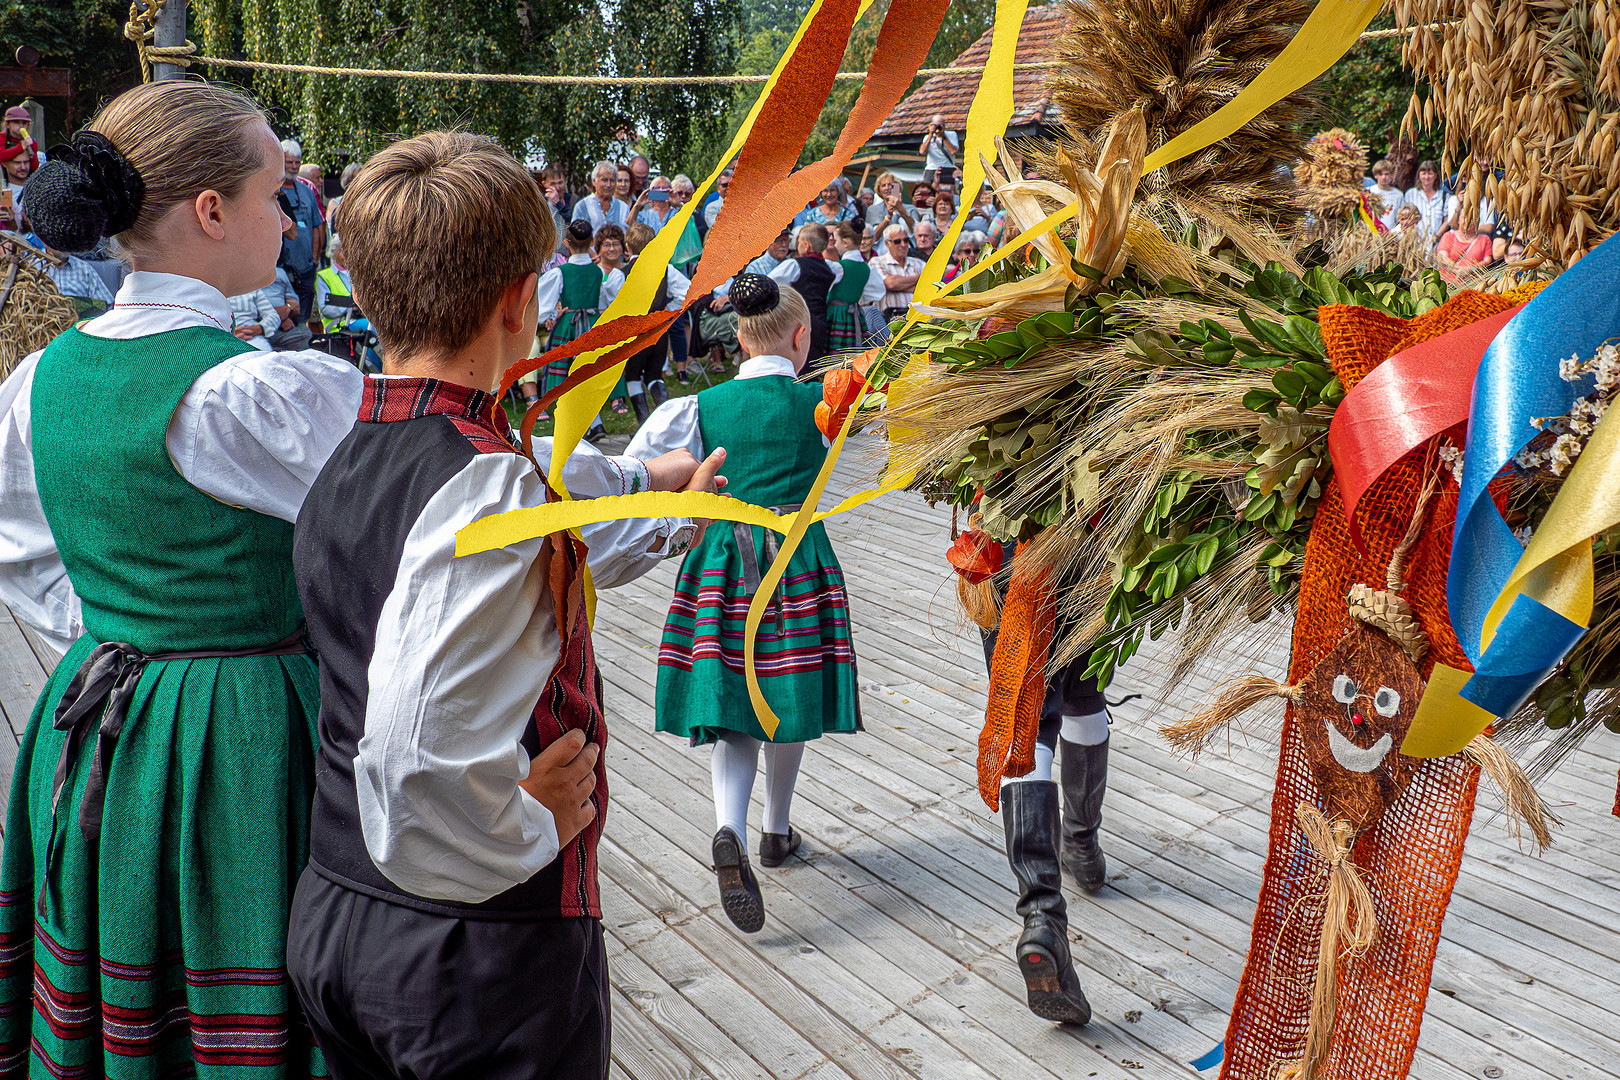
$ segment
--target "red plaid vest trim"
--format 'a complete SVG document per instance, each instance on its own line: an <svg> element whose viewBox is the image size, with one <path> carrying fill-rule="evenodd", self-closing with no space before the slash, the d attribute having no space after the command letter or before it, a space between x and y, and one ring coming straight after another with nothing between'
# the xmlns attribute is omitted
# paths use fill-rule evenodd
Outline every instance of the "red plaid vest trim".
<svg viewBox="0 0 1620 1080"><path fill-rule="evenodd" d="M588 827L560 853L563 886L559 902L559 915L601 917L595 856L608 804L605 745L607 740L602 679L595 660L584 594L583 571L588 548L577 538L567 533L549 536L539 556L545 563L560 639L559 658L535 706L534 721L542 749L573 728L581 728L588 740L601 746L592 798L597 814ZM358 418L363 422L396 422L436 414L444 414L480 453L522 453L514 432L494 395L461 385L432 379L367 377ZM547 483L547 498L556 497Z"/></svg>

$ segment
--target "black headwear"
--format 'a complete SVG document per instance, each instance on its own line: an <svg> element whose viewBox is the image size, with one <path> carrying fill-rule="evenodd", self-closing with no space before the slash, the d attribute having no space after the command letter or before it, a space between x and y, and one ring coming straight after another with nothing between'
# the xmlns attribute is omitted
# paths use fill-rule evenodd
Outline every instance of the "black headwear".
<svg viewBox="0 0 1620 1080"><path fill-rule="evenodd" d="M733 283L729 296L732 307L741 316L753 316L767 313L777 308L780 298L780 292L776 281L764 275L745 273L737 276Z"/></svg>
<svg viewBox="0 0 1620 1080"><path fill-rule="evenodd" d="M583 219L575 219L569 223L566 232L568 237L576 243L582 245L590 243L594 234L591 224Z"/></svg>
<svg viewBox="0 0 1620 1080"><path fill-rule="evenodd" d="M60 144L50 149L47 162L26 182L23 198L35 232L50 248L71 253L88 252L103 238L125 231L136 222L144 192L144 182L132 164L120 154L102 134L86 130L75 133L68 144Z"/></svg>

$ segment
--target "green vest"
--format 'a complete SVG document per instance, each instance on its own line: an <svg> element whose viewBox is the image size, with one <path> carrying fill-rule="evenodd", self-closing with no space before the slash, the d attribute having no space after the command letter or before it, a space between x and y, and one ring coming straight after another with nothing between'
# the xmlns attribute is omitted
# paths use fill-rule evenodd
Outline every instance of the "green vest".
<svg viewBox="0 0 1620 1080"><path fill-rule="evenodd" d="M828 304L858 304L871 273L869 264L852 260L839 260L843 272L842 277L828 292Z"/></svg>
<svg viewBox="0 0 1620 1080"><path fill-rule="evenodd" d="M705 449L724 446L727 451L727 494L758 505L777 506L801 502L808 496L828 451L814 422L814 410L823 397L819 383L801 383L784 376L765 376L747 379L734 379L699 393L699 428Z"/></svg>
<svg viewBox="0 0 1620 1080"><path fill-rule="evenodd" d="M600 291L605 275L601 268L596 263L584 264L564 263L560 268L562 283L560 303L563 308L582 311L599 311Z"/></svg>
<svg viewBox="0 0 1620 1080"><path fill-rule="evenodd" d="M99 339L72 328L55 339L38 362L32 389L32 453L41 504L71 582L81 599L86 632L101 642L126 642L145 652L227 650L270 644L290 634L303 618L292 568L293 526L288 522L219 502L187 482L177 471L164 442L171 417L192 383L207 370L253 347L216 327L189 327L133 339Z"/></svg>

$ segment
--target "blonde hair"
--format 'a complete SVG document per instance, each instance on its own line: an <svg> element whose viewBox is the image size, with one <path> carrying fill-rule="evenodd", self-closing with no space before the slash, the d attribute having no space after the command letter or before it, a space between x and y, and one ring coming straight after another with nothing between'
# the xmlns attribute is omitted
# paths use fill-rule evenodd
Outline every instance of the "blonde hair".
<svg viewBox="0 0 1620 1080"><path fill-rule="evenodd" d="M494 312L504 290L538 269L556 247L555 224L539 187L515 159L490 138L465 132L434 131L392 144L368 160L340 204L333 226L345 239L345 262L367 315L392 360L421 349L459 350L475 337Z"/></svg>
<svg viewBox="0 0 1620 1080"><path fill-rule="evenodd" d="M739 341L747 347L750 354L759 354L788 339L798 326L810 327L810 312L801 294L793 286L779 286L779 302L775 308L762 314L739 316L737 334Z"/></svg>
<svg viewBox="0 0 1620 1080"><path fill-rule="evenodd" d="M903 185L901 185L899 180L891 171L883 171L876 178L873 184L873 192L881 197L881 193L885 184L892 182L902 187L900 193L903 199L904 194Z"/></svg>
<svg viewBox="0 0 1620 1080"><path fill-rule="evenodd" d="M630 253L638 255L656 235L656 231L644 223L638 222L629 228L625 235L625 246Z"/></svg>
<svg viewBox="0 0 1620 1080"><path fill-rule="evenodd" d="M205 190L214 190L227 199L237 197L247 179L271 165L257 128L268 123L265 113L245 95L221 86L194 81L164 80L141 85L114 98L100 112L88 128L105 136L140 175L145 188L136 222L115 237L121 249L134 254L161 246L159 223L175 206L192 201Z"/></svg>

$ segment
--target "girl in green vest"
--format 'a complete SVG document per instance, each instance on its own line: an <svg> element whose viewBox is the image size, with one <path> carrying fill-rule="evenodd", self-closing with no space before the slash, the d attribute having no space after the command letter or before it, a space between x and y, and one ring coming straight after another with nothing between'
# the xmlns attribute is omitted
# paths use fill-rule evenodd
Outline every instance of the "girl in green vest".
<svg viewBox="0 0 1620 1080"><path fill-rule="evenodd" d="M873 305L881 302L884 290L881 277L872 273L870 266L860 252L861 231L851 222L841 222L832 231L842 274L829 291L827 299L828 347L830 352L851 351L862 348L868 335L862 304Z"/></svg>
<svg viewBox="0 0 1620 1080"><path fill-rule="evenodd" d="M777 867L798 848L801 838L790 824L789 810L805 743L827 732L851 733L862 726L844 576L822 525L816 523L792 556L756 638L756 666L764 695L781 723L768 737L753 713L743 670L744 624L750 602L777 553L777 534L753 526L713 527L685 557L663 634L657 678L657 729L714 746L711 759L718 828L712 843L722 906L737 927L751 933L763 927L764 903L747 855L747 810L761 755L765 760L765 810L758 852L762 865ZM827 444L813 422L821 387L796 380L810 352L809 310L798 292L761 275L743 274L733 284L729 299L739 314L739 340L749 355L733 380L694 395L671 399L652 413L625 453L644 458L679 449L727 449L727 494L787 513L807 497L826 455Z"/></svg>
<svg viewBox="0 0 1620 1080"><path fill-rule="evenodd" d="M307 859L319 685L292 571L292 523L317 472L355 422L363 379L353 366L320 352L264 353L233 336L228 298L269 285L288 220L277 204L284 159L262 111L238 93L199 82L163 80L124 93L55 153L30 186L29 209L39 236L56 249L82 252L110 235L133 268L110 311L61 335L0 385L0 598L68 648L42 692L17 752L0 868L0 1075L138 1078L326 1075L299 1016L285 968L285 943L291 894Z"/></svg>

